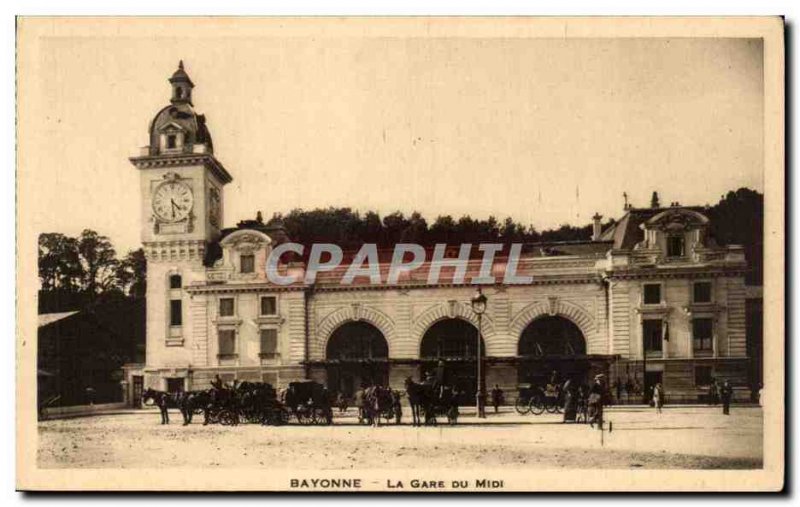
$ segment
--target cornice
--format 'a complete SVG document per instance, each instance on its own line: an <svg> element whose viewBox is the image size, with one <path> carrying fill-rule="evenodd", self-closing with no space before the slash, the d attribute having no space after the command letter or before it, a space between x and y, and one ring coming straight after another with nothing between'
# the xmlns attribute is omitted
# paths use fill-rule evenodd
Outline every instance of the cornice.
<svg viewBox="0 0 800 507"><path fill-rule="evenodd" d="M130 157L129 161L139 169L154 169L170 167L202 164L207 168L224 184L230 183L233 179L232 177L220 162L211 154L205 153L203 154L185 154L162 156L152 156Z"/></svg>

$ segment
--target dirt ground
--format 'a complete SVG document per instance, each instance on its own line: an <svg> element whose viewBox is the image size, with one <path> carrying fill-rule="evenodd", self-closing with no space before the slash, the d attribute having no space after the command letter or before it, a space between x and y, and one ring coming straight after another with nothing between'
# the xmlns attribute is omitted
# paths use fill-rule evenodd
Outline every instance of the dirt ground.
<svg viewBox="0 0 800 507"><path fill-rule="evenodd" d="M407 415L401 426L390 425L377 428L358 425L353 411L343 416L337 414L333 426L290 426L274 427L247 424L231 427L215 425L203 426L201 416L190 426L182 427L179 412L172 413L170 426L161 425L158 413L150 411L39 422L38 464L42 468L106 468L201 467L310 469L413 468L421 465L436 468L652 468L735 469L762 467L762 412L758 407L733 407L730 417L722 415L720 407L674 407L657 414L653 409L608 409L607 420L612 422L612 431L601 432L581 424L562 424L559 415L520 416L508 408L481 421L466 412L455 426L413 428Z"/></svg>

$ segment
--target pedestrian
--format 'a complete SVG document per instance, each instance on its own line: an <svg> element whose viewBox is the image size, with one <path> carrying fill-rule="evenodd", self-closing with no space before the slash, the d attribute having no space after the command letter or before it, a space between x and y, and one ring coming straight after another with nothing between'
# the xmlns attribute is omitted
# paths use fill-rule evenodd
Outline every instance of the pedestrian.
<svg viewBox="0 0 800 507"><path fill-rule="evenodd" d="M499 407L503 402L504 395L502 390L497 383L495 385L491 392L492 401L494 408L495 413L498 413Z"/></svg>
<svg viewBox="0 0 800 507"><path fill-rule="evenodd" d="M729 415L730 405L731 399L733 394L732 389L728 380L725 380L720 390L720 395L723 407L723 415Z"/></svg>
<svg viewBox="0 0 800 507"><path fill-rule="evenodd" d="M96 392L94 388L90 386L85 387L86 396L89 405L92 406L94 405L95 392Z"/></svg>
<svg viewBox="0 0 800 507"><path fill-rule="evenodd" d="M591 427L593 427L596 422L599 430L603 430L603 397L605 390L603 383L604 375L600 374L595 377L593 385L590 387L588 401L588 419Z"/></svg>
<svg viewBox="0 0 800 507"><path fill-rule="evenodd" d="M663 388L661 383L657 383L653 390L653 404L658 414L662 413L662 409L664 402L664 395Z"/></svg>
<svg viewBox="0 0 800 507"><path fill-rule="evenodd" d="M623 385L621 380L618 376L615 382L616 396L616 403L621 405L622 401L622 397Z"/></svg>
<svg viewBox="0 0 800 507"><path fill-rule="evenodd" d="M630 377L629 375L626 380L625 386L626 398L626 402L630 404L630 398L633 393L634 395L634 386L633 382Z"/></svg>
<svg viewBox="0 0 800 507"><path fill-rule="evenodd" d="M716 379L712 378L711 383L709 389L709 401L711 405L716 406L719 402L719 387L717 383Z"/></svg>
<svg viewBox="0 0 800 507"><path fill-rule="evenodd" d="M563 422L575 422L577 418L578 406L577 394L572 380L567 380L564 385L563 392L564 390L564 411Z"/></svg>

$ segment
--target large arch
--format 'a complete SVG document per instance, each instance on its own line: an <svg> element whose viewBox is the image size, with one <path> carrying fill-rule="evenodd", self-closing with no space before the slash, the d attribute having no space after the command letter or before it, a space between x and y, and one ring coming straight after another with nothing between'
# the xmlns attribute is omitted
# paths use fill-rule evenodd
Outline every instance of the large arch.
<svg viewBox="0 0 800 507"><path fill-rule="evenodd" d="M347 321L335 329L331 334L326 344L325 355L328 384L330 390L350 398L362 384L367 385L374 384L387 385L389 367L388 363L389 351L389 345L383 333L376 326L366 321Z"/></svg>
<svg viewBox="0 0 800 507"><path fill-rule="evenodd" d="M477 385L478 328L468 320L456 317L437 320L427 328L420 341L420 373L423 378L431 376L439 383L455 387L461 394L459 398L459 404L471 404L475 402ZM486 342L481 338L480 352L482 357L486 357ZM485 389L485 381L486 377L485 372L481 377Z"/></svg>
<svg viewBox="0 0 800 507"><path fill-rule="evenodd" d="M519 335L517 372L519 383L543 386L548 383L560 383L567 379L586 383L590 365L587 354L587 343L585 335L576 323L562 315L541 315L530 322Z"/></svg>
<svg viewBox="0 0 800 507"><path fill-rule="evenodd" d="M438 322L449 319L461 319L470 323L477 329L479 324L477 315L472 311L471 307L463 303L456 301L450 301L434 305L421 313L414 321L414 334L417 338L417 346L419 351L421 346L424 335L430 328ZM481 320L481 329L485 347L488 355L493 355L493 349L495 334L493 319L484 313Z"/></svg>
<svg viewBox="0 0 800 507"><path fill-rule="evenodd" d="M509 327L509 333L513 336L520 336L527 326L536 319L545 316L560 316L569 320L577 326L587 340L594 334L595 328L594 320L588 312L577 304L562 300L558 298L553 297L545 301L534 302L525 307L514 316Z"/></svg>
<svg viewBox="0 0 800 507"><path fill-rule="evenodd" d="M321 347L320 354L324 354L327 349L327 344L331 336L336 329L348 322L357 322L364 321L374 326L380 331L387 341L389 348L389 357L393 357L394 327L394 323L391 318L382 312L369 306L365 306L359 303L354 304L340 308L332 312L323 319L317 327L316 334L319 343Z"/></svg>

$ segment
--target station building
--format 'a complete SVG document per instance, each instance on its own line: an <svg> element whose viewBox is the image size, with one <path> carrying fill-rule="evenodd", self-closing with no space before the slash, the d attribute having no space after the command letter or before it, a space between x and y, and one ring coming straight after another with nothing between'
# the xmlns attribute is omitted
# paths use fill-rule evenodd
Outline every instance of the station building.
<svg viewBox="0 0 800 507"><path fill-rule="evenodd" d="M172 90L171 102L158 112L149 126L148 144L130 160L141 176L142 243L148 261L146 363L127 372L132 389L191 390L208 388L212 379L263 381L280 386L310 377L326 384L330 390L351 395L362 382L380 382L400 389L408 376L418 380L431 368L443 368L446 381L457 385L469 395L476 391L476 354L483 356L485 386L499 385L512 400L520 384L543 384L555 370L561 376L587 380L601 372L614 382L652 385L661 381L670 401L696 401L705 395L712 378L731 380L736 386L747 386L750 361L746 339L746 262L741 246L718 246L709 235L709 219L702 208L678 205L637 208L627 205L614 225L603 231L596 215L591 241L525 246L517 270L532 277L531 283L483 285L488 307L480 322L483 347L478 351L478 317L469 304L476 287L443 279L428 284L427 265L392 284L340 283L342 271L321 273L314 284L281 286L270 283L264 270L271 249L290 239L280 224L265 224L258 218L224 229L225 187L234 177L216 157L205 117L195 112L192 102L193 84L181 65L169 80ZM303 261L282 264L284 272L304 273ZM498 254L492 272L502 276L508 258ZM480 260L472 259L469 270L477 270Z"/></svg>

